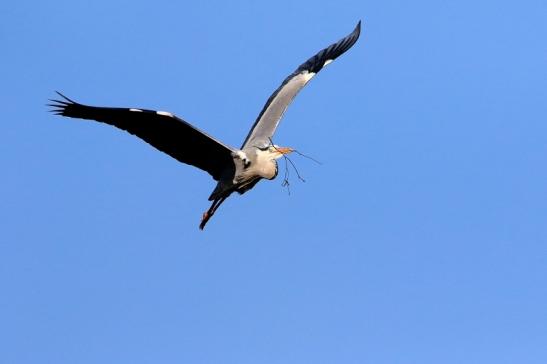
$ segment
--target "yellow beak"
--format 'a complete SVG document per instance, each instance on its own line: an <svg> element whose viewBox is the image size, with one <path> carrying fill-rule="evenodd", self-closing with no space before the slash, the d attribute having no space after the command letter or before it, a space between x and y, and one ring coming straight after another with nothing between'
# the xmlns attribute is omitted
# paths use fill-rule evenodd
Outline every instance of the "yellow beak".
<svg viewBox="0 0 547 364"><path fill-rule="evenodd" d="M293 149L289 147L277 147L276 150L277 151L283 155L287 154L291 154L289 153L293 152Z"/></svg>

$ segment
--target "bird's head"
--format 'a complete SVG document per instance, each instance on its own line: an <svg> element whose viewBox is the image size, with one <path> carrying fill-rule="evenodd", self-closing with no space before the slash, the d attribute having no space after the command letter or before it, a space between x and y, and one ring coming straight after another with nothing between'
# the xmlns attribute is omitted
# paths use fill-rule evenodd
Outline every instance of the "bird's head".
<svg viewBox="0 0 547 364"><path fill-rule="evenodd" d="M270 145L268 149L268 151L272 154L275 159L277 159L285 155L289 154L294 151L292 148L288 147L282 147L275 145Z"/></svg>

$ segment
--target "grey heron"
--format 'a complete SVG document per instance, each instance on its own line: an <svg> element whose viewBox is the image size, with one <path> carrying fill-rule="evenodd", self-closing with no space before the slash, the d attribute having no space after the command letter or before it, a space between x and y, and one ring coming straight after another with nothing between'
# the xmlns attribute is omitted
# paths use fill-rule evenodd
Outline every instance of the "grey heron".
<svg viewBox="0 0 547 364"><path fill-rule="evenodd" d="M278 172L276 159L294 151L290 148L277 146L272 143L272 138L284 113L291 102L298 93L319 71L353 46L359 37L361 22L359 22L350 34L320 51L301 65L287 77L268 99L239 149L229 146L203 132L170 112L133 108L98 107L81 104L57 92L61 99L50 100L53 113L68 117L94 120L105 123L126 131L140 138L154 147L183 163L195 166L209 173L218 183L208 199L213 203L203 215L199 226L202 230L208 221L224 201L234 192L242 194L253 188L262 179L274 179Z"/></svg>

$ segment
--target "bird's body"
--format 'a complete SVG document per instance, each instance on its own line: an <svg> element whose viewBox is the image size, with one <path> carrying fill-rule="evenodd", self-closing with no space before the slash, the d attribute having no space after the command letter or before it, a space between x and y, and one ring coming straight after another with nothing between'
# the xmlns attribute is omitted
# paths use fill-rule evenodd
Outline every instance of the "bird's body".
<svg viewBox="0 0 547 364"><path fill-rule="evenodd" d="M159 150L164 152L181 162L195 166L208 172L218 183L208 199L213 202L211 206L204 214L200 226L201 230L224 200L234 192L242 194L249 190L262 179L274 179L277 175L278 169L276 160L286 154L292 152L292 148L284 148L273 144L271 139L285 111L292 100L317 72L351 47L358 39L360 32L360 22L351 34L321 51L300 66L284 80L280 87L270 96L242 145L239 149L228 146L210 136L169 112L130 108L94 107L80 104L59 93L63 100L52 100L53 112L65 116L99 121L115 126L139 137Z"/></svg>

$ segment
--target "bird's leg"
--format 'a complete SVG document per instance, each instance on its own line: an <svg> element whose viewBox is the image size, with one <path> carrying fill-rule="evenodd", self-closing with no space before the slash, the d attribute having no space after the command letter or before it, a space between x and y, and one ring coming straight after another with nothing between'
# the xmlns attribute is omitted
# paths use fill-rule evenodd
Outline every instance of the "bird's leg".
<svg viewBox="0 0 547 364"><path fill-rule="evenodd" d="M203 230L208 221L212 216L213 214L212 210L214 205L217 201L218 200L215 200L209 209L203 213L201 221L199 226L200 230Z"/></svg>
<svg viewBox="0 0 547 364"><path fill-rule="evenodd" d="M228 196L224 196L226 197L221 197L217 199L215 199L210 207L207 211L203 213L201 222L199 226L200 229L203 230L208 221L214 214L218 208L224 201Z"/></svg>

